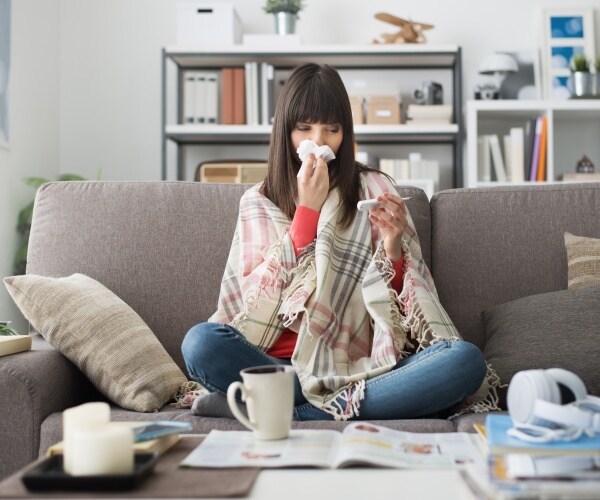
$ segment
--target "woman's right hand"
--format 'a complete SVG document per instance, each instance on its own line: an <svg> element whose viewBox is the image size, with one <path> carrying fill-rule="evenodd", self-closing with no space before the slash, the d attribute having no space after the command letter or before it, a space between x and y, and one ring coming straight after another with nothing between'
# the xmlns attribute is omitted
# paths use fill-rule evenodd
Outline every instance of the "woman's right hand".
<svg viewBox="0 0 600 500"><path fill-rule="evenodd" d="M312 153L303 163L298 173L297 179L298 193L298 204L312 209L316 211L320 210L327 197L329 190L329 176L327 163L321 158L316 158Z"/></svg>

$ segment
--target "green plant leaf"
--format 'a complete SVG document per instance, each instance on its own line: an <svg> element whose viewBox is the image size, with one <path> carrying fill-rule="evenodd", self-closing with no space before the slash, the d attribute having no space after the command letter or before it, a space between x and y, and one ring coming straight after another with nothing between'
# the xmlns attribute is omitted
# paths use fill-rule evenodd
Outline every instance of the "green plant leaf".
<svg viewBox="0 0 600 500"><path fill-rule="evenodd" d="M24 242L18 249L15 255L13 263L13 273L16 275L21 275L25 274L26 270L27 259L28 247L28 242Z"/></svg>
<svg viewBox="0 0 600 500"><path fill-rule="evenodd" d="M31 224L34 205L34 202L32 201L25 207L19 211L17 221L17 231L22 234L29 229Z"/></svg>
<svg viewBox="0 0 600 500"><path fill-rule="evenodd" d="M18 335L18 333L13 329L9 326L10 322L0 321L0 336L11 336Z"/></svg>
<svg viewBox="0 0 600 500"><path fill-rule="evenodd" d="M70 174L66 173L68 174L63 174L57 177L56 181L82 181L87 180L86 178L75 174Z"/></svg>
<svg viewBox="0 0 600 500"><path fill-rule="evenodd" d="M34 187L37 189L38 188L42 185L50 181L49 179L38 177L28 177L23 179L23 182L27 185Z"/></svg>

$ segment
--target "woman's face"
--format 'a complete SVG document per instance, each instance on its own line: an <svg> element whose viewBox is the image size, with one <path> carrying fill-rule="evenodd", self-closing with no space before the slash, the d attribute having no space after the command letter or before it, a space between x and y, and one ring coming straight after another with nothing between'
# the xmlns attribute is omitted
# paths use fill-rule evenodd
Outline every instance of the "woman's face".
<svg viewBox="0 0 600 500"><path fill-rule="evenodd" d="M328 145L336 156L343 140L343 130L341 124L309 123L305 123L301 122L296 124L291 134L291 138L294 150L298 149L300 143L304 140L313 140L319 146Z"/></svg>

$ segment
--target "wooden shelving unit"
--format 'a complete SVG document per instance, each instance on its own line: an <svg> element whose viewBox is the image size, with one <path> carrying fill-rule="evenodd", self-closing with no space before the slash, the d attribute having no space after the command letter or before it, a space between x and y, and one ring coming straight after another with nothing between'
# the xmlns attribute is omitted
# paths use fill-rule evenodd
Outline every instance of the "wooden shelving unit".
<svg viewBox="0 0 600 500"><path fill-rule="evenodd" d="M175 179L185 180L185 173L183 157L185 147L223 144L242 145L268 145L271 130L271 126L181 124L181 100L179 92L184 71L191 69L205 69L218 72L223 67L243 66L247 61L268 62L278 69L287 70L307 62L333 65L339 70L356 70L363 71L387 69L398 70L441 70L449 72L452 84L451 100L454 114L452 124L432 125L356 125L355 130L357 140L364 144L443 144L452 148L453 183L456 188L463 185L462 154L463 132L462 115L461 48L454 45L369 45L365 46L345 45L304 45L293 48L274 49L266 51L244 46L204 49L189 47L165 47L162 54L162 178L167 181L170 172L175 172ZM167 146L170 142L176 146L176 164L174 169L169 167L167 159ZM169 104L173 91L175 95L175 110Z"/></svg>

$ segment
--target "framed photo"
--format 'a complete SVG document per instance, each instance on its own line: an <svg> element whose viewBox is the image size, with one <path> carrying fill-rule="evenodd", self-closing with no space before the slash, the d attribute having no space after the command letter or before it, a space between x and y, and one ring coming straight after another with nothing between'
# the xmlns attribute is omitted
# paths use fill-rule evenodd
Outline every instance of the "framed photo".
<svg viewBox="0 0 600 500"><path fill-rule="evenodd" d="M543 81L544 97L551 99L568 99L571 95L570 72L569 67L572 57L577 54L584 54L590 62L595 60L595 42L593 8L549 8L543 10L542 35L543 59Z"/></svg>
<svg viewBox="0 0 600 500"><path fill-rule="evenodd" d="M8 148L10 135L9 118L10 59L11 23L11 0L0 0L0 147L4 148Z"/></svg>
<svg viewBox="0 0 600 500"><path fill-rule="evenodd" d="M530 49L528 50L517 50L513 51L505 50L500 50L496 52L508 54L517 62L518 68L517 72L507 74L500 87L500 99L534 100L542 97L540 73L539 49Z"/></svg>

